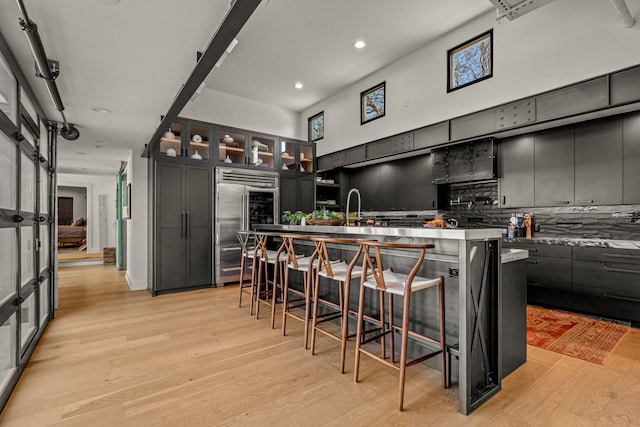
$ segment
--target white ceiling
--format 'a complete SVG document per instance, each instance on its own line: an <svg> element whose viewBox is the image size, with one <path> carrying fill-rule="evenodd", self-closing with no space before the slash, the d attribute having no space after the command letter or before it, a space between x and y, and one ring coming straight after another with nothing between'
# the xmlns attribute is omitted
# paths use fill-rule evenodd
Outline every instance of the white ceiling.
<svg viewBox="0 0 640 427"><path fill-rule="evenodd" d="M60 76L57 80L68 120L80 129L80 137L75 143L59 138L59 171L69 173L115 174L131 148L143 149L195 64L197 51L204 50L229 7L229 0L55 0L23 0L31 18L37 24L48 58L60 61ZM274 105L294 111L301 111L487 11L494 8L489 1L467 0L433 1L413 0L264 0L237 37L239 43L220 68L213 71L206 80L206 87ZM3 0L0 4L0 31L12 50L50 120L61 120L48 96L43 81L34 76L34 62L25 37L18 23L19 11L15 1ZM360 38L366 40L368 46L359 52L352 45ZM112 114L96 113L90 108L96 106L110 109ZM305 83L302 91L292 88L296 80Z"/></svg>

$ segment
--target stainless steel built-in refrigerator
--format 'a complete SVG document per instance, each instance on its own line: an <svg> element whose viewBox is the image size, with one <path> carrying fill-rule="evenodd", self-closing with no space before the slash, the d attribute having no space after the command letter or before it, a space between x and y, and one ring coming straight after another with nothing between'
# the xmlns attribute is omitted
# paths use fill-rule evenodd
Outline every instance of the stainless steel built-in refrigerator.
<svg viewBox="0 0 640 427"><path fill-rule="evenodd" d="M279 195L279 175L275 172L226 168L217 168L215 178L215 260L216 286L222 286L226 283L239 281L242 252L236 233L241 230L251 230L253 224L268 223L278 223Z"/></svg>

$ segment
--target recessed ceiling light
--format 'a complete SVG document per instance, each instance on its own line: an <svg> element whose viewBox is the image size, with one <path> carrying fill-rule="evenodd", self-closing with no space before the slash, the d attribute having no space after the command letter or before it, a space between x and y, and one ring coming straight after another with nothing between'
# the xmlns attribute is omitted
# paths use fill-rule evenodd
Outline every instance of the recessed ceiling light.
<svg viewBox="0 0 640 427"><path fill-rule="evenodd" d="M300 82L296 82L294 85L295 88L297 89L301 89L303 88L303 84Z"/></svg>
<svg viewBox="0 0 640 427"><path fill-rule="evenodd" d="M93 140L94 143L97 144L103 145L108 144L108 141L104 140Z"/></svg>
<svg viewBox="0 0 640 427"><path fill-rule="evenodd" d="M354 43L354 47L358 48L356 49L361 49L365 47L366 47L366 42L362 40L358 40Z"/></svg>
<svg viewBox="0 0 640 427"><path fill-rule="evenodd" d="M84 152L76 152L77 155L84 156L88 155L88 153Z"/></svg>
<svg viewBox="0 0 640 427"><path fill-rule="evenodd" d="M95 107L91 107L91 110L95 112L102 113L111 113L112 111L108 109L107 108L94 106Z"/></svg>
<svg viewBox="0 0 640 427"><path fill-rule="evenodd" d="M97 149L101 149L104 147L101 145L95 145L95 148Z"/></svg>

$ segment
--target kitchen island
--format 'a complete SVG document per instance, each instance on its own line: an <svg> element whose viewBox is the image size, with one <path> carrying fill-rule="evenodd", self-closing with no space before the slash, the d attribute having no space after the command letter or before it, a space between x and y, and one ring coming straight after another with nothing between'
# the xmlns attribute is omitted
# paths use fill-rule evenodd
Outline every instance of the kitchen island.
<svg viewBox="0 0 640 427"><path fill-rule="evenodd" d="M423 266L418 274L427 277L445 276L445 306L447 342L451 354L457 357L458 368L453 367L458 379L459 411L467 415L501 390L502 371L500 361L502 326L501 320L502 300L502 273L501 262L520 260L527 257L527 251L509 251L501 261L501 229L445 229L423 228L265 225L256 225L255 230L329 235L337 237L366 238L393 242L416 243L432 243L435 247L427 252ZM437 336L437 299L427 296L416 295L412 300L415 305L412 311L411 329L423 335ZM385 267L393 266L395 271L406 273L415 261L415 252L394 250L383 252ZM338 245L337 249L343 259L350 260L356 248ZM352 286L350 290L357 292L358 286Z"/></svg>

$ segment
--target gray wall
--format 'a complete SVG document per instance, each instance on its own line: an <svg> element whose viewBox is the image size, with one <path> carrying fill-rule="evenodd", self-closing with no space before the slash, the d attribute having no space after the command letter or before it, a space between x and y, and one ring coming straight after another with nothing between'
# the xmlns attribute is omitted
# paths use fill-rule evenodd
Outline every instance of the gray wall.
<svg viewBox="0 0 640 427"><path fill-rule="evenodd" d="M58 186L58 197L73 197L73 220L75 220L81 216L87 219L87 191L86 187L78 187L62 186Z"/></svg>

